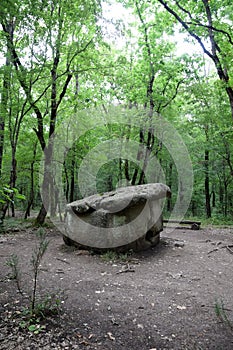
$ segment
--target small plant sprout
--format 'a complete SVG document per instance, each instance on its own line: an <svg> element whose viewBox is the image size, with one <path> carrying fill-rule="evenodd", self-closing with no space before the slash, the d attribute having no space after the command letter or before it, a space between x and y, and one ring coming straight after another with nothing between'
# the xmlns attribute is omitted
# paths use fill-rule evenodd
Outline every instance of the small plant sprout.
<svg viewBox="0 0 233 350"><path fill-rule="evenodd" d="M123 253L118 253L114 251L110 250L101 255L102 260L106 261L107 262L113 262L117 261L122 262L127 262L132 254L133 252L130 250L129 252Z"/></svg>
<svg viewBox="0 0 233 350"><path fill-rule="evenodd" d="M7 266L11 267L12 274L10 278L16 280L18 290L23 296L30 295L26 298L29 300L29 304L25 307L22 310L19 314L21 315L21 320L19 324L21 328L27 328L31 332L35 334L42 332L45 328L45 326L41 325L41 320L45 318L49 315L56 314L60 311L62 302L62 294L61 292L49 294L42 296L37 295L38 285L39 270L41 262L48 247L49 242L47 239L46 233L43 228L40 228L37 233L38 242L32 254L31 258L30 263L32 267L32 275L33 279L32 286L29 293L25 294L20 287L20 277L22 278L18 264L19 260L17 255L13 254L10 257L6 262Z"/></svg>
<svg viewBox="0 0 233 350"><path fill-rule="evenodd" d="M8 259L6 262L6 265L10 267L12 272L11 276L10 274L10 279L12 279L16 281L18 291L22 294L22 291L20 285L20 270L18 264L19 263L18 256L14 254L12 254Z"/></svg>
<svg viewBox="0 0 233 350"><path fill-rule="evenodd" d="M215 308L214 306L216 316L226 325L232 330L233 330L233 324L230 320L226 312L227 311L229 311L225 308L223 300L218 301L217 299L215 302Z"/></svg>
<svg viewBox="0 0 233 350"><path fill-rule="evenodd" d="M46 238L46 232L41 228L40 228L37 235L39 239L39 245L35 248L33 253L32 255L31 262L33 269L33 285L31 297L31 314L33 315L35 311L36 301L37 286L38 282L39 267L42 259L48 247L49 242Z"/></svg>

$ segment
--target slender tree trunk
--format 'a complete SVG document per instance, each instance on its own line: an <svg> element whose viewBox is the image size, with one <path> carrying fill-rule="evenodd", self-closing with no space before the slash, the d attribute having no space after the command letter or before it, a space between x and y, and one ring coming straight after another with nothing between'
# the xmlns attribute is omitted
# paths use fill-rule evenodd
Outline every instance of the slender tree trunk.
<svg viewBox="0 0 233 350"><path fill-rule="evenodd" d="M69 199L69 179L67 167L66 162L65 160L63 166L64 170L65 180L66 181L65 188L65 194L66 200L68 203Z"/></svg>
<svg viewBox="0 0 233 350"><path fill-rule="evenodd" d="M27 219L30 214L31 207L33 206L35 192L34 189L34 167L36 159L37 146L37 142L36 142L34 147L33 154L33 161L31 162L30 169L30 193L27 207L24 218Z"/></svg>
<svg viewBox="0 0 233 350"><path fill-rule="evenodd" d="M16 187L17 171L17 161L15 157L15 152L16 150L13 151L12 160L11 177L10 182L10 186L11 188L15 188ZM15 209L13 197L12 195L11 207L12 217L15 217Z"/></svg>
<svg viewBox="0 0 233 350"><path fill-rule="evenodd" d="M69 201L72 202L74 201L75 184L75 152L73 149L71 150L72 154L71 167L70 171L71 169L70 182L70 192Z"/></svg>
<svg viewBox="0 0 233 350"><path fill-rule="evenodd" d="M212 208L215 208L216 206L216 197L215 190L213 189L211 194L212 200Z"/></svg>
<svg viewBox="0 0 233 350"><path fill-rule="evenodd" d="M16 184L17 174L17 161L15 155L16 157L16 146L14 145L12 145L12 151L11 168L10 179L9 184L10 188L15 188ZM2 209L1 218L1 220L4 220L5 217L8 209L11 208L12 217L15 217L14 195L14 193L13 191L10 195L9 193L10 200L5 203Z"/></svg>
<svg viewBox="0 0 233 350"><path fill-rule="evenodd" d="M138 184L144 184L145 182L146 172L152 150L154 146L154 136L153 132L151 125L147 133L147 136L146 149L142 167L141 172L139 179ZM152 101L151 102L151 106L149 118L151 119L153 116L153 109L154 107ZM152 95L152 90L151 93Z"/></svg>
<svg viewBox="0 0 233 350"><path fill-rule="evenodd" d="M171 162L169 163L168 174L168 185L171 190L172 187L172 177L173 167L173 163ZM170 212L171 212L172 208L172 206L171 197L167 198L167 211Z"/></svg>
<svg viewBox="0 0 233 350"><path fill-rule="evenodd" d="M149 160L150 155L154 145L154 138L153 131L150 124L147 131L144 131L142 126L140 130L139 141L139 147L137 156L137 160L140 162L142 159L142 164L141 171L139 166L137 166L134 172L131 183L132 185L139 184L143 184L145 181L145 175ZM148 117L150 123L153 118L154 107L153 88L155 77L155 70L152 57L151 46L149 39L148 30L148 26L145 22L142 15L140 7L140 1L135 1L136 8L138 16L143 27L144 33L144 39L148 62L149 68L148 80L147 85L147 99L145 103L145 109L149 103L149 108ZM137 182L137 180L139 174L139 178Z"/></svg>
<svg viewBox="0 0 233 350"><path fill-rule="evenodd" d="M196 208L197 210L196 200L192 199L191 204L192 215L195 216L196 216L197 212Z"/></svg>
<svg viewBox="0 0 233 350"><path fill-rule="evenodd" d="M205 150L205 185L205 194L206 210L206 214L207 218L210 218L211 216L211 201L210 188L209 171L209 151L207 150Z"/></svg>
<svg viewBox="0 0 233 350"><path fill-rule="evenodd" d="M224 212L224 188L222 184L222 182L223 181L219 180L219 199L221 210L222 215Z"/></svg>
<svg viewBox="0 0 233 350"><path fill-rule="evenodd" d="M144 132L142 128L141 127L139 134L139 148L137 154L137 161L139 162L143 159L144 155L144 146L143 148L144 142ZM132 185L134 185L136 184L139 171L139 167L138 165L134 171L131 182Z"/></svg>
<svg viewBox="0 0 233 350"><path fill-rule="evenodd" d="M10 61L11 54L10 45L10 41L13 35L14 25L10 22L8 26L7 48L5 65L3 69L4 69L3 81L1 97L0 112L0 175L1 177L2 169L3 154L4 146L4 138L5 122L5 118L8 114L8 112L7 108L9 95L10 82L11 72L10 74L11 60Z"/></svg>
<svg viewBox="0 0 233 350"><path fill-rule="evenodd" d="M123 172L122 162L122 158L119 158L118 163L118 170L119 168L118 177L118 187L121 187L122 186Z"/></svg>
<svg viewBox="0 0 233 350"><path fill-rule="evenodd" d="M0 113L0 178L2 174L2 167L4 147L5 119L8 114L8 107L7 109L8 104L10 84L10 79L11 75L10 71L11 61L11 50L10 43L13 37L14 25L13 21L10 20L7 26L8 35L7 36L7 45L6 60L4 68L3 83L1 96ZM5 217L8 207L8 203L5 203L1 209L0 214L0 224L3 225L3 221Z"/></svg>
<svg viewBox="0 0 233 350"><path fill-rule="evenodd" d="M228 184L226 180L224 182L224 216L227 217L228 209Z"/></svg>
<svg viewBox="0 0 233 350"><path fill-rule="evenodd" d="M4 148L4 138L5 122L5 118L7 114L7 107L9 88L9 79L10 81L9 72L9 68L10 66L8 56L6 59L5 69L4 74L2 91L1 98L1 103L0 122L0 177L2 173L3 150Z"/></svg>

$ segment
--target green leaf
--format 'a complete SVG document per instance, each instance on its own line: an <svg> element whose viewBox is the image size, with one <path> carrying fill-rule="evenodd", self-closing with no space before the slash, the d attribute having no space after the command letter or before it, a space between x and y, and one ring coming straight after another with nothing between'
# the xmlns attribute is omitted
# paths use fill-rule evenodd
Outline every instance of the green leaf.
<svg viewBox="0 0 233 350"><path fill-rule="evenodd" d="M35 325L33 324L29 326L28 329L30 332L34 332L35 333L38 329L38 325Z"/></svg>
<svg viewBox="0 0 233 350"><path fill-rule="evenodd" d="M18 199L24 200L27 198L25 196L21 194L17 194L15 197Z"/></svg>

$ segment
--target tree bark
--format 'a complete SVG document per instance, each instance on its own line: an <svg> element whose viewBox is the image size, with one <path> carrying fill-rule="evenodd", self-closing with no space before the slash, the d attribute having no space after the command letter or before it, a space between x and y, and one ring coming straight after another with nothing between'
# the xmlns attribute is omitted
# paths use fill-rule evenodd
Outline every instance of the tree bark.
<svg viewBox="0 0 233 350"><path fill-rule="evenodd" d="M35 219L35 224L36 226L40 226L44 223L47 213L47 211L43 204L44 203L42 203L39 213L37 216L36 221Z"/></svg>
<svg viewBox="0 0 233 350"><path fill-rule="evenodd" d="M173 167L173 163L171 162L169 163L168 174L168 185L171 190L172 187L172 177ZM168 197L167 200L167 211L170 212L171 212L172 208L172 206L171 197Z"/></svg>
<svg viewBox="0 0 233 350"><path fill-rule="evenodd" d="M53 149L52 144L50 138L48 145L44 150L44 167L43 178L41 188L42 204L38 215L36 219L35 224L39 226L43 225L44 222L48 211L51 207L51 198L54 193L54 189L53 185L51 169L52 159L52 153Z"/></svg>
<svg viewBox="0 0 233 350"><path fill-rule="evenodd" d="M205 169L205 196L206 210L206 214L207 218L210 218L211 216L211 201L210 188L209 171L209 151L207 150L205 150L205 161L204 165Z"/></svg>
<svg viewBox="0 0 233 350"><path fill-rule="evenodd" d="M16 187L17 173L17 161L15 157L15 151L17 150L13 150L12 159L11 171L10 186L11 188L15 188ZM11 207L12 217L15 217L15 208L14 204L13 195L12 198Z"/></svg>
<svg viewBox="0 0 233 350"><path fill-rule="evenodd" d="M70 190L69 201L72 202L74 201L75 182L75 150L73 149L70 151L72 152L71 157L72 157L71 161L70 178Z"/></svg>
<svg viewBox="0 0 233 350"><path fill-rule="evenodd" d="M36 141L33 152L33 159L30 166L30 192L28 204L25 213L24 218L27 219L30 214L31 207L33 206L34 200L34 194L35 196L34 189L34 167L36 159L37 143Z"/></svg>
<svg viewBox="0 0 233 350"><path fill-rule="evenodd" d="M5 65L3 69L4 69L3 82L1 98L0 113L0 175L1 177L2 169L3 154L4 146L4 140L5 122L5 118L8 113L7 108L8 100L9 96L10 80L11 72L10 74L11 60L10 61L11 54L11 50L10 43L13 37L14 28L14 24L13 21L9 21L9 23L7 27L8 34L6 38L7 42L7 48Z"/></svg>

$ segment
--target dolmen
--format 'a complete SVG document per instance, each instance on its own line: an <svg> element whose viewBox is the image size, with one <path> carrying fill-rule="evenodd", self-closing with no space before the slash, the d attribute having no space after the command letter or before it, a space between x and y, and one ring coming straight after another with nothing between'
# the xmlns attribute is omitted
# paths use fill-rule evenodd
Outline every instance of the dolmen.
<svg viewBox="0 0 233 350"><path fill-rule="evenodd" d="M81 249L91 249L95 251L101 251L114 250L118 252L125 252L129 250L138 251L147 249L158 244L160 239L160 233L163 229L162 210L164 199L170 197L171 193L169 187L161 183L152 183L143 185L131 186L119 188L113 191L101 194L96 194L67 204L65 216L65 229L63 237L66 244L70 245L74 245Z"/></svg>

